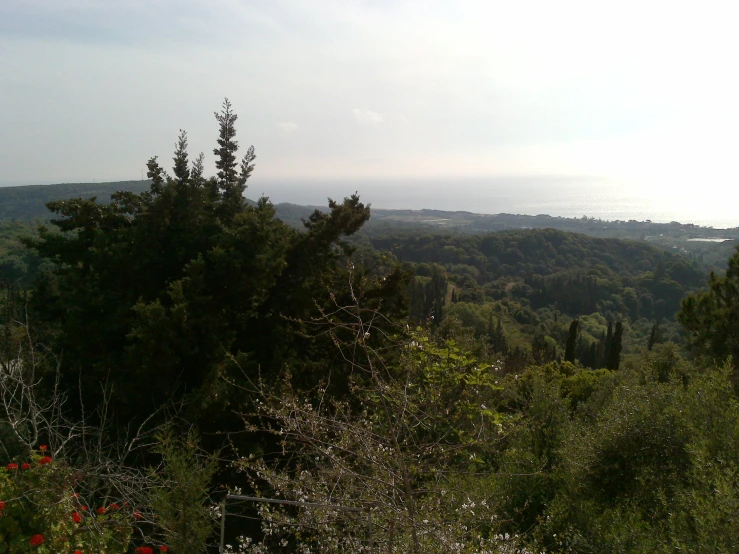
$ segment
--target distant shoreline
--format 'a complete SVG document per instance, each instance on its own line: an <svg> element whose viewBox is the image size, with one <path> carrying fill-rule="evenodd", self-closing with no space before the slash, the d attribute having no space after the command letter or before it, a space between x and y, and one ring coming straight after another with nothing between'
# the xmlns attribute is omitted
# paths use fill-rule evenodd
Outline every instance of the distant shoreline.
<svg viewBox="0 0 739 554"><path fill-rule="evenodd" d="M620 197L600 195L594 188L553 185L529 182L520 185L524 190L518 192L503 180L495 187L489 186L480 190L480 197L463 188L442 186L442 181L431 181L434 191L424 191L417 180L408 180L411 185L388 188L387 183L322 181L290 182L256 181L246 190L249 197L266 194L275 205L283 204L313 209L325 206L327 197L336 199L348 195L361 185L360 195L363 201L369 202L375 212L387 212L387 217L404 214L404 219L416 215L425 219L422 214L438 213L437 218L444 219L450 214L465 214L479 218L492 218L506 216L576 220L588 220L610 224L645 224L693 226L703 230L712 229L718 233L726 230L739 229L739 216L735 215L736 221L727 221L719 216L706 220L705 214L688 219L672 217L680 214L656 210L650 213L646 201L632 198L624 193ZM76 197L102 196L119 189L137 192L148 189L149 180L13 185L0 187L0 219L8 219L8 203L31 204L38 201L35 217L44 217L43 203L54 200ZM408 207L418 203L440 205L427 208ZM464 209L471 202L477 202L476 210Z"/></svg>

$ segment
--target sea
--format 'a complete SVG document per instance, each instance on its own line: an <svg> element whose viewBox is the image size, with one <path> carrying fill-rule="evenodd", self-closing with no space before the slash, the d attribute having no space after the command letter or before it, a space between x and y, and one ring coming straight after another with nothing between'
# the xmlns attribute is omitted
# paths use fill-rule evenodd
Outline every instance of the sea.
<svg viewBox="0 0 739 554"><path fill-rule="evenodd" d="M498 214L547 215L571 218L587 217L609 221L650 221L662 223L676 222L723 229L739 227L739 180L727 178L726 182L694 183L638 183L602 177L554 176L437 177L433 178L313 179L263 178L257 172L250 180L246 195L252 199L267 195L274 204L283 202L312 206L326 206L328 198L338 200L357 192L363 202L379 209L463 211L482 214ZM11 183L16 186L29 183Z"/></svg>
<svg viewBox="0 0 739 554"><path fill-rule="evenodd" d="M431 209L491 214L505 213L529 215L545 214L570 218L586 217L611 221L650 221L663 223L676 222L720 229L739 227L739 187L718 184L687 186L664 184L658 187L608 179L583 177L515 177L476 178L303 180L254 178L247 193L250 198L265 195L274 203L286 202L304 205L325 206L328 198L339 200L355 192L359 193L361 200L381 209Z"/></svg>

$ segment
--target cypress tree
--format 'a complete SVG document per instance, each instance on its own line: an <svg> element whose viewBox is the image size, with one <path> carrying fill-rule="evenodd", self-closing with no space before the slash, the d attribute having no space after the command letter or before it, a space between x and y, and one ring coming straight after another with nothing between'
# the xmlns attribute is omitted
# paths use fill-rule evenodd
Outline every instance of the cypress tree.
<svg viewBox="0 0 739 554"><path fill-rule="evenodd" d="M565 352L565 361L571 362L575 363L575 354L577 339L579 319L576 319L571 322L569 329Z"/></svg>
<svg viewBox="0 0 739 554"><path fill-rule="evenodd" d="M616 323L614 335L613 333L609 350L609 355L607 359L607 369L618 370L620 363L620 355L622 344L623 325L620 321Z"/></svg>
<svg viewBox="0 0 739 554"><path fill-rule="evenodd" d="M647 347L650 352L653 348L654 344L660 342L661 336L660 338L659 324L655 323L652 327Z"/></svg>
<svg viewBox="0 0 739 554"><path fill-rule="evenodd" d="M596 343L597 342L593 341L590 346L590 350L588 362L587 366L593 369L598 369L597 356L597 348Z"/></svg>
<svg viewBox="0 0 739 554"><path fill-rule="evenodd" d="M613 326L611 321L608 321L608 327L607 332L604 344L603 355L601 362L601 367L608 367L608 363L610 359L610 354L613 337Z"/></svg>

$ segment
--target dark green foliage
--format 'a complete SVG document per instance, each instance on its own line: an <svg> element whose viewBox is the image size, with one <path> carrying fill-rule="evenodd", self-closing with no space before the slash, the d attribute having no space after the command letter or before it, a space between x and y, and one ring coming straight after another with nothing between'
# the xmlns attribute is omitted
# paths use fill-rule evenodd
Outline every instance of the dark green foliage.
<svg viewBox="0 0 739 554"><path fill-rule="evenodd" d="M594 238L547 229L543 230L509 231L483 236L418 235L414 234L387 236L372 235L371 242L375 248L389 250L401 260L422 265L436 263L444 266L458 301L481 303L508 298L517 300L524 307L515 319L523 324L535 324L533 312L544 309L574 317L599 312L611 320L644 318L658 321L664 317L670 319L679 307L681 298L688 292L698 287L703 279L703 272L685 258L664 252L642 243ZM608 359L602 351L603 365Z"/></svg>
<svg viewBox="0 0 739 554"><path fill-rule="evenodd" d="M142 193L115 192L112 203L103 205L90 198L51 202L48 207L60 216L52 222L60 232L41 227L39 238L26 241L44 259L54 263L54 271L41 274L33 298L34 318L56 328L54 348L65 354L65 375L70 385L81 381L86 410L98 403L100 382L113 385L116 414L124 421L150 412L169 399L191 394L199 399L192 407L202 411L209 405L227 406L227 395L216 398L207 391L215 385L230 354L248 353L248 370L266 375L291 360L298 372L303 368L331 369L320 348L302 348L309 344L304 323L316 310L316 303L330 302L328 289L340 296L350 283L340 260L352 251L341 239L357 231L369 216L369 210L355 195L341 203L330 201L328 212L313 212L302 233L276 219L273 207L266 198L248 206L242 194L254 160L253 151L246 152L240 174L235 171L234 115L226 102L219 117L219 178L202 178L202 160L187 168L186 135L181 133L176 146L174 179L167 176L154 157L147 163L151 189ZM357 295L375 288L379 297L393 298L406 284L398 275L383 281L360 278L364 269L357 271ZM395 304L394 313L404 308Z"/></svg>
<svg viewBox="0 0 739 554"><path fill-rule="evenodd" d="M441 321L443 307L446 302L448 285L446 272L443 267L437 264L422 264L417 270L418 277L410 282L408 290L410 315L415 324L420 324L429 320L437 326Z"/></svg>
<svg viewBox="0 0 739 554"><path fill-rule="evenodd" d="M33 223L13 222L0 223L0 289L8 287L19 287L26 290L30 288L36 275L41 269L42 262L37 254L23 245L22 239L33 236L36 228Z"/></svg>
<svg viewBox="0 0 739 554"><path fill-rule="evenodd" d="M569 328L565 352L565 361L572 362L576 361L575 360L576 345L578 334L578 327L579 321L576 319L572 321L572 322Z"/></svg>
<svg viewBox="0 0 739 554"><path fill-rule="evenodd" d="M685 329L687 342L696 354L720 361L726 360L731 356L735 367L739 367L739 249L729 260L725 276L720 276L712 272L709 277L708 287L700 292L689 296L683 301L678 320Z"/></svg>
<svg viewBox="0 0 739 554"><path fill-rule="evenodd" d="M606 350L607 354L606 367L608 369L615 370L619 369L622 344L623 326L621 322L616 322L615 331L610 339ZM610 332L610 325L609 330Z"/></svg>
<svg viewBox="0 0 739 554"><path fill-rule="evenodd" d="M488 332L487 332L492 352L498 354L507 355L509 350L508 342L503 327L500 315L497 318L495 324L493 324L493 316L491 312L488 324Z"/></svg>
<svg viewBox="0 0 739 554"><path fill-rule="evenodd" d="M659 329L659 324L655 323L652 327L650 334L650 336L648 341L647 348L651 351L656 343L661 342L660 338L661 340Z"/></svg>

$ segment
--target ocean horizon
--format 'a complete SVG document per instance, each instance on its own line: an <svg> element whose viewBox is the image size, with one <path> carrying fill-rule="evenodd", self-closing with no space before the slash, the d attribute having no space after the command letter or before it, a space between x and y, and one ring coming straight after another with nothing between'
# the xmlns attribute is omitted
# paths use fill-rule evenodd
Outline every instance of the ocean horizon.
<svg viewBox="0 0 739 554"><path fill-rule="evenodd" d="M739 187L728 187L724 184L705 186L648 186L595 177L528 176L463 178L293 179L263 178L255 175L250 181L245 195L252 199L265 195L274 203L288 203L312 206L326 206L328 197L337 201L358 191L362 201L377 209L465 211L480 214L493 214L548 215L557 217L578 218L586 217L611 221L651 221L661 223L678 222L722 229L739 227ZM9 183L4 186L25 186L33 183Z"/></svg>
<svg viewBox="0 0 739 554"><path fill-rule="evenodd" d="M546 215L571 218L589 217L610 221L650 221L662 223L677 222L721 229L739 227L739 191L731 193L724 191L719 196L715 188L687 188L669 187L657 188L594 178L526 177L452 179L318 180L256 179L250 181L247 194L250 198L265 195L274 203L286 202L305 205L325 205L328 197L339 200L357 191L362 200L379 209L407 209L412 210L431 209L489 214L505 213L527 215Z"/></svg>

